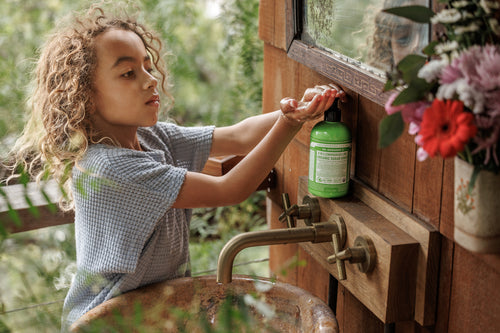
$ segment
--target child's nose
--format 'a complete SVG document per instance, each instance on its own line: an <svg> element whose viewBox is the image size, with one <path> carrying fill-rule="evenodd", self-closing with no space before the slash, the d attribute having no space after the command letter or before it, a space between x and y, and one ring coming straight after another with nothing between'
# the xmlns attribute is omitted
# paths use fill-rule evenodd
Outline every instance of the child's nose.
<svg viewBox="0 0 500 333"><path fill-rule="evenodd" d="M155 77L150 73L146 71L146 74L144 84L144 89L156 88L158 81L156 77Z"/></svg>

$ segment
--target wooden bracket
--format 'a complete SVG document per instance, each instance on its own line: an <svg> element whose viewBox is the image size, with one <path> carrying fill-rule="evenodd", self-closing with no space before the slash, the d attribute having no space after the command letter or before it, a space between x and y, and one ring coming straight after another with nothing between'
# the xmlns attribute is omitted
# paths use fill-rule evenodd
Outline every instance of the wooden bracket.
<svg viewBox="0 0 500 333"><path fill-rule="evenodd" d="M341 215L345 221L347 232L347 241L345 247L353 246L356 237L363 235L368 236L373 240L377 255L374 269L366 274L359 271L355 265L346 265L347 280L339 281L361 302L383 322L388 323L415 320L422 325L432 325L435 320L437 281L437 263L439 256L439 232L405 213L385 199L359 182L353 180L352 189L353 195L338 199L319 199L322 216L321 221L327 220L333 213ZM333 253L333 245L328 243L316 244L302 242L301 246L325 268L334 277L338 277L337 266L327 263L327 257ZM307 190L307 177L299 177L298 202L302 202L303 197L309 194ZM297 226L304 226L303 222L299 220Z"/></svg>

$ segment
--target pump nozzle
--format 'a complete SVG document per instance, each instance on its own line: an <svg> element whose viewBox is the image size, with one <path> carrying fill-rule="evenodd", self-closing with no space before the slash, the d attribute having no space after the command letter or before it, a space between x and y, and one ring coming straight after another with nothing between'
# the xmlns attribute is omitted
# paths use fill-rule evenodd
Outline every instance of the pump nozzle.
<svg viewBox="0 0 500 333"><path fill-rule="evenodd" d="M324 112L324 121L333 122L340 122L341 118L341 111L338 106L339 98L336 98L330 108Z"/></svg>

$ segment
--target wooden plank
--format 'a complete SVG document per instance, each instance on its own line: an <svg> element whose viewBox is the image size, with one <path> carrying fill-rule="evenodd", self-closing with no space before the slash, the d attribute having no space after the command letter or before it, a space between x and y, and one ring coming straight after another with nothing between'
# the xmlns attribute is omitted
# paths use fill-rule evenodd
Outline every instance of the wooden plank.
<svg viewBox="0 0 500 333"><path fill-rule="evenodd" d="M374 109L375 105L368 100L360 97L359 102L356 137L356 144L355 175L371 187L376 189L378 186L379 172L380 168L381 150L377 149L378 127L380 117Z"/></svg>
<svg viewBox="0 0 500 333"><path fill-rule="evenodd" d="M453 263L453 256L454 246L453 241L445 238L443 238L441 244L441 258L440 265L439 284L438 295L437 310L435 328L435 332L448 332L449 315L450 305L450 299L452 283Z"/></svg>
<svg viewBox="0 0 500 333"><path fill-rule="evenodd" d="M273 44L274 38L274 20L275 12L274 14L275 5L273 0L260 0L259 5L259 15L258 34L260 39L266 43Z"/></svg>
<svg viewBox="0 0 500 333"><path fill-rule="evenodd" d="M283 78L286 73L293 73L295 70L294 64L290 65L291 61L288 60L285 52L265 43L264 48L264 69L263 92L263 112L266 113L279 109L279 103L282 97L289 96L293 96L293 84ZM285 178L284 169L283 158L286 154L285 152L275 165L277 184L275 189L268 192L268 196L275 202L281 205L281 195L284 191L284 182Z"/></svg>
<svg viewBox="0 0 500 333"><path fill-rule="evenodd" d="M424 161L416 163L415 172L413 204L413 214L432 225L438 230L439 226L441 207L441 199L443 179L444 160L440 158L430 158Z"/></svg>
<svg viewBox="0 0 500 333"><path fill-rule="evenodd" d="M237 163L243 159L243 156L229 155L228 156L214 157L209 158L206 163L201 173L203 173L214 176L222 176L235 166Z"/></svg>
<svg viewBox="0 0 500 333"><path fill-rule="evenodd" d="M419 248L417 270L417 283L415 301L415 320L425 326L434 324L435 318L437 283L439 271L440 239L439 231L432 226L403 211L397 206L376 192L363 185L360 181L353 180L353 191L356 196L373 209L385 217L392 223L411 236L419 242Z"/></svg>
<svg viewBox="0 0 500 333"><path fill-rule="evenodd" d="M57 184L54 180L39 184L33 183L28 183L26 187L20 184L2 187L2 190L6 193L7 199L11 206L16 212L21 222L21 226L16 224L9 214L9 209L4 197L0 197L0 220L9 233L13 233L22 232L47 227L65 224L73 222L74 218L73 212L63 212L55 205L49 208L49 203L43 195L42 190L48 197L50 202L57 203L61 197L61 193ZM26 199L26 197L31 201L31 206Z"/></svg>
<svg viewBox="0 0 500 333"><path fill-rule="evenodd" d="M55 181L50 181L39 185L35 183L29 183L26 188L21 184L2 187L2 190L5 191L9 202L21 221L21 225L17 225L10 215L8 206L4 198L0 196L0 219L8 233L15 233L70 223L74 221L74 211L62 212L57 205L49 206L49 203L43 195L42 190L46 193L51 203L57 203L61 195L58 185ZM240 156L231 155L229 156L217 157L209 158L202 172L215 176L220 176L226 174L244 157ZM276 173L273 169L268 176L259 186L256 190L269 190L276 186ZM27 202L26 197L31 201L31 205Z"/></svg>
<svg viewBox="0 0 500 333"><path fill-rule="evenodd" d="M296 34L298 29L295 25L296 21L296 12L297 8L294 8L294 4L295 0L285 0L285 12L286 10L285 17L285 37L283 46L286 51L288 51L293 41L297 37Z"/></svg>
<svg viewBox="0 0 500 333"><path fill-rule="evenodd" d="M352 246L356 237L360 235L369 236L375 245L377 254L376 268L367 274L359 272L356 265L346 264L346 271L347 279L340 282L359 300L383 322L394 322L413 318L415 299L415 280L419 243L414 239L355 197L346 197L334 200L319 198L322 214L322 220L327 220L330 215L334 213L339 214L344 218L347 230L347 236L346 247ZM338 277L336 265L329 264L325 259L333 253L333 247L331 243L314 244L310 243L299 244L332 275ZM299 202L307 193L307 177L301 177L299 184ZM298 225L303 225L303 221L299 221Z"/></svg>
<svg viewBox="0 0 500 333"><path fill-rule="evenodd" d="M288 4L292 1L288 0L275 0L274 2L275 6L274 11L274 32L273 45L278 48L287 51L289 43L287 39L287 29L290 25L286 23L293 19L292 7Z"/></svg>
<svg viewBox="0 0 500 333"><path fill-rule="evenodd" d="M453 274L450 303L449 322L448 332L500 332L500 287L500 275L491 267L466 250L455 244Z"/></svg>
<svg viewBox="0 0 500 333"><path fill-rule="evenodd" d="M312 257L305 251L299 247L299 255L298 257L300 261L305 261L307 265L303 266L299 265L298 269L298 273L297 286L303 289L308 291L321 299L326 303L328 303L329 288L329 284L330 274ZM315 274L311 274L312 271Z"/></svg>
<svg viewBox="0 0 500 333"><path fill-rule="evenodd" d="M277 277L278 280L292 284L297 286L297 266L292 263L297 260L298 248L298 244L287 244L283 245L270 245L270 259L269 263L272 274ZM266 212L268 224L270 229L279 229L287 226L281 223L278 218L282 211L282 207L268 197L266 200Z"/></svg>
<svg viewBox="0 0 500 333"><path fill-rule="evenodd" d="M447 159L444 161L443 180L441 205L440 220L439 229L441 234L450 240L454 239L453 233L454 225L454 163L453 159Z"/></svg>
<svg viewBox="0 0 500 333"><path fill-rule="evenodd" d="M397 140L388 147L384 148L381 153L378 192L391 200L408 212L412 210L415 164L416 162L416 146L414 142L414 138L407 134L407 125L404 134ZM385 111L381 107L379 111L380 121L385 115Z"/></svg>
<svg viewBox="0 0 500 333"><path fill-rule="evenodd" d="M341 329L341 333L379 333L384 332L384 324L352 294L346 289L344 293L343 317Z"/></svg>
<svg viewBox="0 0 500 333"><path fill-rule="evenodd" d="M293 13L294 9L292 0L261 0L259 4L259 27L258 34L260 39L273 46L282 50L287 51L294 36L294 20Z"/></svg>

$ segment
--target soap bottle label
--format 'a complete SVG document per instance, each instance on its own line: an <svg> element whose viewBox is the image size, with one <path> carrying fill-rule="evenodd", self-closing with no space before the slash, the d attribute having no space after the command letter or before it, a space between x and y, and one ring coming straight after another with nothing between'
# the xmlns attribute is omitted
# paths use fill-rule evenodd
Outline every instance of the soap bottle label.
<svg viewBox="0 0 500 333"><path fill-rule="evenodd" d="M352 142L346 143L339 143L335 144L329 143L320 143L311 141L310 146L309 187L313 194L328 197L346 194L350 175L350 159L352 146Z"/></svg>

